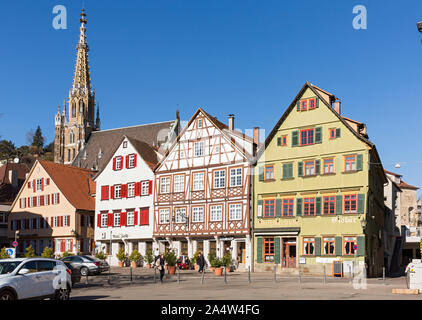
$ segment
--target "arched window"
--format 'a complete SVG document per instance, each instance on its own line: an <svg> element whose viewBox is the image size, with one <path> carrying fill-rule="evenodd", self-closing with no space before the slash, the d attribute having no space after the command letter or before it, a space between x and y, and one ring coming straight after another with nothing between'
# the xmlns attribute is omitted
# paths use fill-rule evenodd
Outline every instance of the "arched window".
<svg viewBox="0 0 422 320"><path fill-rule="evenodd" d="M80 99L79 106L79 113L82 114L83 114L84 106L84 102L81 100Z"/></svg>
<svg viewBox="0 0 422 320"><path fill-rule="evenodd" d="M73 118L76 117L76 106L74 101L72 104L72 116Z"/></svg>
<svg viewBox="0 0 422 320"><path fill-rule="evenodd" d="M75 139L73 131L70 131L70 144L73 144L75 141Z"/></svg>

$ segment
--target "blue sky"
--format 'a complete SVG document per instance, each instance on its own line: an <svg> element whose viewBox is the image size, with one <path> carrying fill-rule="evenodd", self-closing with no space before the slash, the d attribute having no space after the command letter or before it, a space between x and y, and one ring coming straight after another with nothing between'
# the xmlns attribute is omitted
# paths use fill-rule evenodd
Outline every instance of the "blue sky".
<svg viewBox="0 0 422 320"><path fill-rule="evenodd" d="M225 122L229 113L236 114L236 128L251 128L258 126L269 132L305 82L310 82L334 94L342 100L342 113L346 116L367 123L370 139L376 144L385 168L404 175L406 182L420 186L422 179L422 151L417 137L420 129L422 80L422 35L417 32L416 22L422 20L422 1L319 0L284 1L276 0L205 0L103 1L84 0L88 17L87 34L92 80L101 109L102 128L106 129L174 119L177 103L183 119L187 120L199 105ZM67 96L72 83L79 29L79 15L82 1L68 0L21 1L2 1L0 5L0 30L2 41L0 53L0 114L0 134L2 139L12 140L18 146L26 143L26 133L40 125L49 143L54 139L54 114ZM354 5L365 5L368 13L367 30L355 30L352 25ZM55 30L52 26L54 5L64 5L67 9L67 30ZM401 169L393 168L396 162L401 162Z"/></svg>

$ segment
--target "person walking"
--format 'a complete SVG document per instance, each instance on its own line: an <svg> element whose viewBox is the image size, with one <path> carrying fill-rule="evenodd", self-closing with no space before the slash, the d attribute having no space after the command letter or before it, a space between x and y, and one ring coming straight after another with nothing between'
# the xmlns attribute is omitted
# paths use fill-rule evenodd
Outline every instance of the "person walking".
<svg viewBox="0 0 422 320"><path fill-rule="evenodd" d="M160 282L163 283L163 279L165 272L165 259L163 254L160 254L157 258L155 262L155 267L159 270L160 274Z"/></svg>
<svg viewBox="0 0 422 320"><path fill-rule="evenodd" d="M197 264L199 265L199 269L198 271L199 273L203 272L203 271L205 264L205 260L203 255L202 252L199 252L197 260Z"/></svg>

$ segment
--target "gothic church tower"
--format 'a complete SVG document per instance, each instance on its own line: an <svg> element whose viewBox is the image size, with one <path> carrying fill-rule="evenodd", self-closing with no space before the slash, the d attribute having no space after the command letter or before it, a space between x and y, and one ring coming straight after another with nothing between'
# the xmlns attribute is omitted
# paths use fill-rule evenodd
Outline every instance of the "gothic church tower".
<svg viewBox="0 0 422 320"><path fill-rule="evenodd" d="M77 45L77 56L72 89L70 90L67 107L65 100L62 112L60 112L60 106L55 118L54 162L58 163L71 164L78 153L85 145L92 131L100 130L99 108L97 105L97 119L95 119L95 92L91 87L91 81L88 60L88 54L89 48L86 39L86 29L85 25L87 24L86 15L83 8L80 20L80 34L79 41Z"/></svg>

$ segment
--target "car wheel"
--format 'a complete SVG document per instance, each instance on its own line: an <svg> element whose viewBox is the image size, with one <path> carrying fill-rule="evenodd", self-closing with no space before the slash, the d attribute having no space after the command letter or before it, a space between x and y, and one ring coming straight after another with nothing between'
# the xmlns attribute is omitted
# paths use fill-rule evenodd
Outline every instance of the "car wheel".
<svg viewBox="0 0 422 320"><path fill-rule="evenodd" d="M0 293L0 300L14 300L16 299L14 294L10 291L9 290L5 290Z"/></svg>
<svg viewBox="0 0 422 320"><path fill-rule="evenodd" d="M87 276L89 272L88 268L84 267L82 268L81 268L80 272L82 276Z"/></svg>
<svg viewBox="0 0 422 320"><path fill-rule="evenodd" d="M69 300L70 294L69 288L68 287L64 289L63 288L56 290L55 297L54 295L54 300Z"/></svg>

